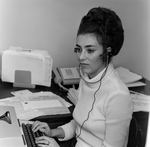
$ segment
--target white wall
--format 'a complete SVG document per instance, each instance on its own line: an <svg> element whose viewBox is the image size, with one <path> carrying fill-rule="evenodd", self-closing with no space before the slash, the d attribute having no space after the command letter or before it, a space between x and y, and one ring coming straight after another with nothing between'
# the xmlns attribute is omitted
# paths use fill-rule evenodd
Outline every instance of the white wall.
<svg viewBox="0 0 150 147"><path fill-rule="evenodd" d="M123 66L141 75L150 80L150 70L149 66L150 60L148 57L150 54L150 45L149 41L150 34L150 30L148 26L150 26L150 21L149 16L150 10L149 0L0 0L0 52L6 49L10 46L19 46L24 48L37 49L41 49L48 50L54 61L54 66L69 66L76 66L77 64L76 56L73 52L75 45L75 41L77 29L82 16L86 14L88 10L95 6L102 6L110 8L116 12L120 17L123 23L124 28L125 32L125 40L124 45L121 51L118 56L114 58L114 62L116 66Z"/></svg>

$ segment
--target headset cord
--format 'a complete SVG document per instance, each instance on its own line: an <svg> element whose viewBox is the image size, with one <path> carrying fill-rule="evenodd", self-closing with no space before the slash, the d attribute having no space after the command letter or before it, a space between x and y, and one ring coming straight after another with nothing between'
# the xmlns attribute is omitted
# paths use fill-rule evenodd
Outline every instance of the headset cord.
<svg viewBox="0 0 150 147"><path fill-rule="evenodd" d="M99 81L100 81L99 87L98 88L95 92L94 94L94 98L91 109L90 110L88 113L88 116L87 117L82 124L80 128L80 133L75 137L77 138L81 135L81 131L85 123L89 118L90 114L92 111L93 110L96 99L96 94L99 90L101 86L102 80L106 74L108 67L108 63L106 64L106 68L101 77L100 80L99 80L95 82L94 82L91 84L96 83Z"/></svg>

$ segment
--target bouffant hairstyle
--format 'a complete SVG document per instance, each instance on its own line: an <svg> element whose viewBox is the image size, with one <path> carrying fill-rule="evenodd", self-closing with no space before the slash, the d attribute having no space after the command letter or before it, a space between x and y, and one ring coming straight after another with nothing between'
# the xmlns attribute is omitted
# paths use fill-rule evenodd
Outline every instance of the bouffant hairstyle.
<svg viewBox="0 0 150 147"><path fill-rule="evenodd" d="M105 56L109 55L108 56L108 62L110 62L111 58L119 53L124 41L124 32L121 21L117 14L113 11L109 9L101 7L96 7L98 8L92 8L81 20L77 34L77 36L80 35L91 34L95 35L98 41L103 47L103 55ZM107 48L111 48L111 52L108 54ZM106 60L105 58L104 60Z"/></svg>

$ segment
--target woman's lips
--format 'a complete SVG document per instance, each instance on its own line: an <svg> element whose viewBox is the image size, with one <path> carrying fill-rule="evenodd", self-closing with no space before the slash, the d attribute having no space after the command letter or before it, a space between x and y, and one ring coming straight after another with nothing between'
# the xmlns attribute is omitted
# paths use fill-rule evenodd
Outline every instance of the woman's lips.
<svg viewBox="0 0 150 147"><path fill-rule="evenodd" d="M80 66L84 68L85 67L90 66L88 64L84 63L80 63Z"/></svg>

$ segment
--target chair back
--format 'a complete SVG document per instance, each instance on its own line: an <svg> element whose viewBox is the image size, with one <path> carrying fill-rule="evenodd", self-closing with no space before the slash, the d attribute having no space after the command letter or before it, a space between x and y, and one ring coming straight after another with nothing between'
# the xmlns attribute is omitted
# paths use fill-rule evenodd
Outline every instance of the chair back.
<svg viewBox="0 0 150 147"><path fill-rule="evenodd" d="M133 115L130 123L129 131L129 135L128 140L127 147L143 147L142 142L143 136L143 132L141 127L138 122L134 116Z"/></svg>

